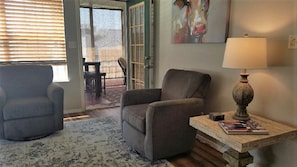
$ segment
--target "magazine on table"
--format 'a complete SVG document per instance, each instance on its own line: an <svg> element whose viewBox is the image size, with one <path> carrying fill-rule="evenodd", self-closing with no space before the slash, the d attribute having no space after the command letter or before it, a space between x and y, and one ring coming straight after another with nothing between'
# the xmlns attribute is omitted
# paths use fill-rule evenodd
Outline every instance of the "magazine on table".
<svg viewBox="0 0 297 167"><path fill-rule="evenodd" d="M269 131L262 126L260 124L253 120L244 121L232 120L224 120L218 122L219 126L226 132L224 133L231 134L256 134L254 135L263 134L269 134Z"/></svg>

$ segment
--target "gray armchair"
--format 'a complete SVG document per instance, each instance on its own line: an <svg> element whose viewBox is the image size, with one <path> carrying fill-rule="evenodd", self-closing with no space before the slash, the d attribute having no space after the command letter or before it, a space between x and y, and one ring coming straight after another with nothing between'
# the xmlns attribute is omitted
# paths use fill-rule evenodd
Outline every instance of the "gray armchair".
<svg viewBox="0 0 297 167"><path fill-rule="evenodd" d="M53 76L52 66L24 65L10 65L8 66L0 66L0 138L15 140L29 140L46 136L56 131L63 129L63 112L64 90L59 86L52 82Z"/></svg>
<svg viewBox="0 0 297 167"><path fill-rule="evenodd" d="M163 80L162 87L163 88L130 90L124 93L121 98L121 114L122 134L124 139L129 146L136 151L147 158L152 161L169 157L192 150L195 140L196 130L189 125L189 117L195 116L203 114L204 101L211 79L210 75L197 72L174 69L170 69L166 74Z"/></svg>

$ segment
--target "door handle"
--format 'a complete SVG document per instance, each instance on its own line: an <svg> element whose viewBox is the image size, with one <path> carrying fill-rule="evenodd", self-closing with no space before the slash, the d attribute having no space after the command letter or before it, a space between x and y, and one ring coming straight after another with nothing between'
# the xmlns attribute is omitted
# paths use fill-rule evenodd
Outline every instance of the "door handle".
<svg viewBox="0 0 297 167"><path fill-rule="evenodd" d="M144 69L149 69L153 67L152 65L146 65L145 64Z"/></svg>

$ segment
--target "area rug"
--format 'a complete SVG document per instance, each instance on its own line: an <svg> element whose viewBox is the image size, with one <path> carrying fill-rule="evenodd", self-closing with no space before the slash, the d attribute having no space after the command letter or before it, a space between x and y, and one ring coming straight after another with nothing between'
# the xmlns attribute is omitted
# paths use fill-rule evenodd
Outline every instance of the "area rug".
<svg viewBox="0 0 297 167"><path fill-rule="evenodd" d="M66 122L63 130L44 138L31 141L19 142L0 140L0 166L11 167L23 166L28 167L36 166L49 167L147 167L151 166L158 167L172 167L174 166L165 160L156 161L153 165L150 161L129 149L122 137L119 123L110 117L103 118L95 118L84 120Z"/></svg>

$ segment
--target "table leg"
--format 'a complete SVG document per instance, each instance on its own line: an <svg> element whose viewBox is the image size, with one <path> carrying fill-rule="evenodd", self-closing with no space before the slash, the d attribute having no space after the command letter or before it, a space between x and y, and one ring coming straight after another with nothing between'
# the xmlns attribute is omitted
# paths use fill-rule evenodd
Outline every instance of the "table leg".
<svg viewBox="0 0 297 167"><path fill-rule="evenodd" d="M223 157L228 163L227 167L244 167L249 164L253 162L253 158L248 152L240 153L235 150L230 148L229 150L223 153Z"/></svg>
<svg viewBox="0 0 297 167"><path fill-rule="evenodd" d="M102 86L104 94L106 95L106 73L101 73L101 77L103 76L103 82L103 86ZM102 79L102 78L101 78L101 79Z"/></svg>
<svg viewBox="0 0 297 167"><path fill-rule="evenodd" d="M99 74L97 75L96 76L96 80L95 78L96 85L95 89L96 87L96 97L100 97L102 91L101 78L100 74Z"/></svg>

